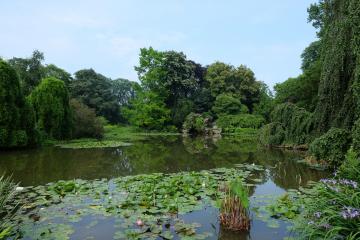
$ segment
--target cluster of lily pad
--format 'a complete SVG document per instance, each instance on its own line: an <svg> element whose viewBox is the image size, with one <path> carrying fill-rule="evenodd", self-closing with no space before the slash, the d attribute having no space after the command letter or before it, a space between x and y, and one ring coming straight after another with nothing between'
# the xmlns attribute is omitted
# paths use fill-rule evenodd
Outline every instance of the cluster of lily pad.
<svg viewBox="0 0 360 240"><path fill-rule="evenodd" d="M161 173L146 175L128 176L109 180L105 179L88 181L83 180L63 181L48 184L44 186L30 187L25 188L19 196L24 205L21 213L17 216L16 221L20 223L16 233L21 237L25 237L29 239L54 238L61 232L60 236L65 239L75 232L76 224L84 222L88 218L96 219L89 224L90 229L100 220L109 218L114 220L114 239L170 239L174 238L189 239L206 239L211 233L198 231L199 225L195 223L185 223L180 216L189 212L201 209L209 205L216 206L216 201L223 198L224 193L219 191L219 187L234 179L239 179L246 184L250 185L256 171L263 171L262 167L251 165L237 165L237 168L229 169L222 168L197 172L184 172L172 174L165 174Z"/></svg>

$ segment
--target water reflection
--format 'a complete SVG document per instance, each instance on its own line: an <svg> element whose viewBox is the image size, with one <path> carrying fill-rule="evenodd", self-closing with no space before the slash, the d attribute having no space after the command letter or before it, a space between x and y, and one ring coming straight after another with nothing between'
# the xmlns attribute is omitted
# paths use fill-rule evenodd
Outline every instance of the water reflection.
<svg viewBox="0 0 360 240"><path fill-rule="evenodd" d="M220 139L210 139L198 138L194 139L175 136L167 136L165 137L150 137L145 140L139 141L128 147L124 147L108 149L88 149L76 150L55 148L51 147L41 149L10 152L0 152L0 175L3 171L11 175L23 185L38 185L63 179L67 180L76 178L89 179L110 178L120 176L159 172L169 173L183 171L195 171L223 167L232 167L236 164L243 163L253 163L265 166L266 170L253 177L262 181L250 189L252 204L257 197L266 194L281 195L286 189L302 187L310 180L317 180L328 174L310 169L303 165L297 164L296 160L303 157L301 153L289 151L273 150L258 147L256 143L242 140L234 137L224 137ZM249 234L221 230L218 220L218 209L208 206L205 210L194 212L181 216L190 223L197 222L201 224L200 231L213 232L211 239L231 240L240 239L244 240L251 239L283 239L287 234L285 222L281 222L279 228L275 229L269 228L266 223L255 218L253 220L251 229ZM113 219L103 219L93 230L95 239L110 239L116 230L110 227L113 223L109 224ZM75 224L76 231L70 239L78 239L91 233L87 230L80 230L85 227L80 224Z"/></svg>
<svg viewBox="0 0 360 240"><path fill-rule="evenodd" d="M265 166L269 170L264 180L270 179L277 185L284 189L294 188L305 185L310 180L318 180L324 173L309 169L305 166L297 164L295 160L302 155L298 153L259 148L256 144L232 137L225 137L216 140L200 138L193 139L174 136L150 137L144 141L135 142L132 146L108 149L86 149L76 150L55 148L51 147L33 150L25 150L13 152L0 152L0 171L11 175L23 185L34 185L43 184L61 179L72 179L76 178L89 179L108 178L120 176L159 172L173 172L198 170L225 167L231 167L239 163L253 163Z"/></svg>

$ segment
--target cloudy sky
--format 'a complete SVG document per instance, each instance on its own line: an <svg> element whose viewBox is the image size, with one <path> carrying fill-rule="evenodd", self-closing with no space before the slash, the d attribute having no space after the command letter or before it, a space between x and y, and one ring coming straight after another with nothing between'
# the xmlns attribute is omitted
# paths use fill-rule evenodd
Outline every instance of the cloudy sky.
<svg viewBox="0 0 360 240"><path fill-rule="evenodd" d="M137 81L137 76L134 67L138 62L139 48L152 46L156 49L182 51L191 59L205 65L217 60L236 65L244 64L253 69L258 79L272 86L300 73L300 54L309 43L315 40L315 31L307 21L307 7L316 0L277 0L273 1L265 0L104 0L65 0L57 1L35 0L0 1L0 56L5 58L30 56L35 48L45 53L45 63L53 63L72 73L82 68L92 68L106 76L113 78L122 77Z"/></svg>

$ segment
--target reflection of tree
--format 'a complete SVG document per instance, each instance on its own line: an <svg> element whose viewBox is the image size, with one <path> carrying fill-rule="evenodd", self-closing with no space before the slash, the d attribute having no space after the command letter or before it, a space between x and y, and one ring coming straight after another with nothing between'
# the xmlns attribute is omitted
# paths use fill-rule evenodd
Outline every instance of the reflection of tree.
<svg viewBox="0 0 360 240"><path fill-rule="evenodd" d="M299 157L299 153L257 148L254 143L231 137L224 137L218 140L199 138L182 138L178 136L170 136L160 137L151 136L128 147L101 149L84 149L78 150L54 148L47 148L7 152L0 152L0 173L13 174L15 181L21 181L23 185L38 185L62 179L67 180L76 178L89 179L105 178L146 173L163 172L194 171L222 167L234 167L234 164L243 163L253 163L264 166L268 169L268 173L264 172L255 173L254 178L266 180L267 176L279 186L286 189L305 185L308 180L316 180L323 177L325 173L312 170L305 166L296 163L295 159Z"/></svg>
<svg viewBox="0 0 360 240"><path fill-rule="evenodd" d="M300 186L305 186L309 180L318 180L323 177L327 175L327 173L314 170L308 168L307 166L297 163L297 159L301 158L303 154L298 152L292 151L285 151L277 149L266 149L268 150L259 151L254 154L255 163L265 166L269 171L269 176L275 184L285 189L296 188Z"/></svg>

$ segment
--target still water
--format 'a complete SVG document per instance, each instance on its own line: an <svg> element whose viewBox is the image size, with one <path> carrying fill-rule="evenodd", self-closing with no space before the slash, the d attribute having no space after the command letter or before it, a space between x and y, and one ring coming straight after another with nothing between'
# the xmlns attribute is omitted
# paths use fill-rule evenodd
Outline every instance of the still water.
<svg viewBox="0 0 360 240"><path fill-rule="evenodd" d="M267 149L259 147L253 142L245 142L233 137L224 137L216 140L199 138L194 139L177 136L156 137L152 136L140 141L134 142L131 146L125 147L101 149L64 149L53 147L48 147L40 149L16 151L0 152L0 173L12 174L13 178L23 186L32 186L41 185L59 180L84 179L98 179L157 172L170 173L182 171L194 171L224 167L230 168L239 163L252 163L264 166L267 170L263 173L262 180L251 191L251 199L252 203L259 197L265 195L280 195L289 189L296 189L307 184L310 180L315 181L325 177L327 173L314 170L295 162L303 157L302 153L291 151L284 151L277 149ZM186 221L198 222L202 225L202 229L213 233L212 239L282 239L288 235L286 222L279 221L279 226L275 228L269 227L266 222L260 221L254 217L250 234L241 234L222 230L219 226L217 209L210 207L205 209L187 214L181 217ZM94 228L90 229L84 228L85 222L91 220L87 219L74 225L76 230L71 239L85 239L88 235L95 239L111 239L115 230L111 228L112 224L110 218L104 220Z"/></svg>

